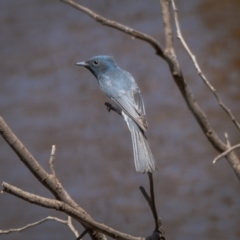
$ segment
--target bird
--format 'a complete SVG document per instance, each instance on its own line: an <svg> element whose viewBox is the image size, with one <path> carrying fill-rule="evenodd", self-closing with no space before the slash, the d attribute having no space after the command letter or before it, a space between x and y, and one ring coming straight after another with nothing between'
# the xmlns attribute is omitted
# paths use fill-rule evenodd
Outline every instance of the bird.
<svg viewBox="0 0 240 240"><path fill-rule="evenodd" d="M147 141L146 132L148 128L148 125L146 117L146 113L142 96L138 86L135 80L130 73L121 69L114 60L113 57L105 55L101 55L99 56L95 56L86 61L78 62L75 64L78 66L82 66L86 68L94 75L97 80L101 90L110 98L113 105L108 103L105 104L109 111L114 110L120 114L125 120L130 131L132 140L135 166L136 171L142 173L152 173L157 170L156 163Z"/></svg>

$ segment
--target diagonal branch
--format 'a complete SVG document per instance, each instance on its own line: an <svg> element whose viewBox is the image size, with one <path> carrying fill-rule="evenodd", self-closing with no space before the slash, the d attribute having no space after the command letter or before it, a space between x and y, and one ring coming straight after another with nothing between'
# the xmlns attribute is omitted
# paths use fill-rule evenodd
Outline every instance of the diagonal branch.
<svg viewBox="0 0 240 240"><path fill-rule="evenodd" d="M164 54L158 42L152 37L146 34L129 27L119 23L103 17L99 15L93 11L73 1L69 0L60 0L65 3L66 3L75 8L85 13L91 17L98 22L109 27L111 27L123 32L135 38L140 39L150 44L155 50L157 55L158 55L164 58Z"/></svg>
<svg viewBox="0 0 240 240"><path fill-rule="evenodd" d="M86 228L77 238L76 240L79 240L83 238L88 232L88 230Z"/></svg>
<svg viewBox="0 0 240 240"><path fill-rule="evenodd" d="M36 205L38 205L47 208L55 209L55 210L63 212L77 220L83 225L90 229L94 229L97 231L107 235L115 239L124 240L143 240L144 238L139 237L135 237L121 232L107 226L103 224L97 222L90 218L86 217L86 215L77 209L72 207L65 203L61 201L47 198L39 196L38 195L27 192L20 189L7 183L3 182L2 186L2 190L17 197Z"/></svg>
<svg viewBox="0 0 240 240"><path fill-rule="evenodd" d="M203 81L212 92L214 95L220 107L226 112L228 116L232 121L236 127L240 130L240 125L239 123L234 116L231 111L221 100L217 92L217 91L211 84L203 73L199 66L197 61L194 55L191 51L186 42L181 32L180 23L179 25L178 11L175 4L174 0L171 0L173 10L174 14L175 26L176 24L177 37L180 41L190 57L196 69L198 74L201 78Z"/></svg>
<svg viewBox="0 0 240 240"><path fill-rule="evenodd" d="M22 143L17 137L11 130L0 115L0 134L5 140L17 155L19 158L32 173L39 181L45 187L54 195L56 199L60 200L81 212L87 218L91 218L89 214L76 203L69 195L63 187L58 179L53 175L46 172L37 161L25 147ZM88 231L92 239L101 240L106 238L100 234L99 236L97 232Z"/></svg>
<svg viewBox="0 0 240 240"><path fill-rule="evenodd" d="M60 199L75 207L79 207L70 197L57 180L56 178L46 172L40 165L37 161L25 147L22 143L17 137L11 130L3 119L4 118L0 117L0 133L5 140L17 155L19 158L26 166L39 181L41 183L57 198L55 199ZM56 189L56 184L58 185L58 189Z"/></svg>
<svg viewBox="0 0 240 240"><path fill-rule="evenodd" d="M223 152L227 150L228 146L224 143L221 140L210 124L208 119L205 114L196 101L193 94L188 86L187 82L183 75L178 62L173 46L172 31L171 24L171 20L169 8L169 0L159 0L162 7L163 20L165 28L171 28L165 31L165 40L166 42L165 57L170 69L171 74L181 93L188 107L194 116L201 128L206 137L215 149L219 152ZM231 152L227 157L227 159L234 171L240 181L240 162L238 158L234 152Z"/></svg>

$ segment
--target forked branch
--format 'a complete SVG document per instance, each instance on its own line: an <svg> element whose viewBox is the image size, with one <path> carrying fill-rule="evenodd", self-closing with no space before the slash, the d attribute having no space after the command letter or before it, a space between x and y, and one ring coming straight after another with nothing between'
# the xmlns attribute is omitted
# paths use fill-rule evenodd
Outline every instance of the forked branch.
<svg viewBox="0 0 240 240"><path fill-rule="evenodd" d="M67 215L72 217L78 221L89 229L93 229L115 239L124 240L143 240L144 238L139 237L135 237L121 232L107 226L103 224L97 222L90 218L86 217L86 215L82 212L61 201L47 198L39 196L35 194L30 193L4 182L3 181L2 188L3 191L13 195L24 200L42 207L49 208L66 213Z"/></svg>
<svg viewBox="0 0 240 240"><path fill-rule="evenodd" d="M178 11L175 4L174 0L171 0L172 4L173 11L174 13L174 17L177 34L177 38L179 39L183 46L186 51L190 57L198 74L201 78L203 81L212 92L214 95L220 107L226 112L228 116L232 121L237 128L239 131L240 129L240 125L239 123L234 116L231 111L221 100L217 92L217 91L208 80L204 74L203 73L198 63L196 58L190 49L185 40L182 34L179 22Z"/></svg>
<svg viewBox="0 0 240 240"><path fill-rule="evenodd" d="M140 237L135 237L122 232L118 231L103 224L101 224L93 220L87 212L74 202L65 190L55 175L47 173L33 157L24 146L7 125L0 116L0 133L6 141L12 148L23 162L34 175L37 179L41 180L40 182L50 190L56 198L58 200L52 199L44 198L40 196L30 193L11 185L3 182L2 187L2 191L6 192L31 203L44 207L54 209L58 211L61 211L72 217L82 224L85 229L84 234L87 232L89 233L92 239L105 240L106 238L104 234L108 235L110 237L125 240L140 240L145 239ZM159 240L158 235L153 234L149 237L153 240ZM51 165L52 163L54 153L54 147L50 159Z"/></svg>
<svg viewBox="0 0 240 240"><path fill-rule="evenodd" d="M206 137L212 145L217 151L221 153L227 150L228 146L224 143L221 140L217 134L212 127L207 117L196 101L193 94L190 89L179 65L173 46L171 16L169 9L170 0L159 0L162 7L162 13L165 30L165 43L166 41L165 56L166 60L169 66L170 71L174 80L180 91L188 107L197 121ZM239 180L240 182L240 162L238 158L234 152L232 152L226 156L227 159Z"/></svg>
<svg viewBox="0 0 240 240"><path fill-rule="evenodd" d="M161 240L165 240L165 233L162 227L162 223L160 218L158 216L157 210L156 208L154 192L154 187L153 174L149 172L148 174L150 193L150 197L148 194L144 188L145 187L140 186L140 189L150 208L154 219L155 225L155 229L152 235L153 235L153 238L156 238L156 235L160 235L157 237L161 239Z"/></svg>
<svg viewBox="0 0 240 240"><path fill-rule="evenodd" d="M63 187L59 180L53 175L46 172L37 161L25 147L22 143L12 131L5 122L0 115L0 134L5 140L29 170L39 181L39 182L51 192L57 200L61 200L62 202L67 204L73 208L79 211L86 216L84 217L92 219L89 214L78 205L69 195ZM96 229L89 229L89 234L93 240L101 240L106 238L101 233L96 233Z"/></svg>

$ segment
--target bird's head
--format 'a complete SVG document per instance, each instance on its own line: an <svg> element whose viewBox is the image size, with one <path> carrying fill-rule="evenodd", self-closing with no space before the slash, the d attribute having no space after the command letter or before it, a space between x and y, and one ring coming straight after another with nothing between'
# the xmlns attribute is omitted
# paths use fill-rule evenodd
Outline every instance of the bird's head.
<svg viewBox="0 0 240 240"><path fill-rule="evenodd" d="M86 61L76 63L77 66L83 66L91 71L96 78L97 78L101 75L105 73L105 72L114 68L117 67L117 64L116 64L111 56L96 56Z"/></svg>

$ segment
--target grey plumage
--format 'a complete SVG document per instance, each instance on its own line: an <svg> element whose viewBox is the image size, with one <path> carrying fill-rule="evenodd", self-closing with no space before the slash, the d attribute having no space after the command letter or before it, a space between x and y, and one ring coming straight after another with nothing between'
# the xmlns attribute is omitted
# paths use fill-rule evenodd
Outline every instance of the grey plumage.
<svg viewBox="0 0 240 240"><path fill-rule="evenodd" d="M153 172L157 170L155 161L151 151L147 142L145 132L148 128L145 109L142 97L139 89L133 77L127 72L119 68L119 67L110 56L96 56L87 61L83 62L77 63L77 65L85 67L91 71L98 81L99 84L102 91L116 104L125 120L131 133L133 145L134 159L136 171L142 173L149 172Z"/></svg>

